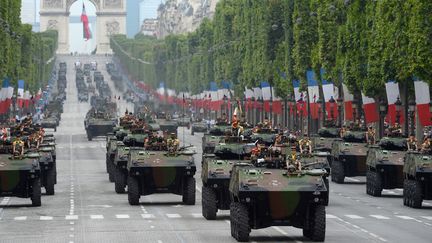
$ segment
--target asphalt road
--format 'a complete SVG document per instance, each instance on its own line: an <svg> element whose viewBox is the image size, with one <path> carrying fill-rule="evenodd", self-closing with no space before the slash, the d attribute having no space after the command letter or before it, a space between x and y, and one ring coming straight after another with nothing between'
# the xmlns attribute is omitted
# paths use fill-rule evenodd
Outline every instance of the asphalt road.
<svg viewBox="0 0 432 243"><path fill-rule="evenodd" d="M42 196L42 207L31 208L29 199L7 198L0 198L0 242L129 242L153 242L157 243L170 242L236 242L230 235L229 216L228 210L218 214L218 219L214 221L206 221L201 215L201 181L200 177L201 139L202 134L190 135L190 130L179 128L179 137L184 143L196 145L198 152L196 156L197 170L197 203L194 207L181 205L181 196L163 194L141 197L140 206L129 206L126 194L115 194L113 183L109 183L105 167L105 138L97 138L90 142L86 138L83 122L85 115L89 108L89 103L78 103L73 62L79 58L84 63L96 59L100 69L104 70L106 57L78 58L60 57L68 63L68 77L67 97L61 122L56 134L57 144L58 182L55 196ZM327 221L326 242L432 242L432 201L424 202L422 209L412 209L402 205L402 190L391 190L383 192L383 197L377 198L365 195L365 177L347 178L347 183L342 185L331 183L330 204L327 208ZM251 231L251 242L308 242L307 238L302 237L301 230L290 227L272 227L265 229ZM133 107L121 100L118 102L121 113ZM105 79L109 79L108 74L104 71ZM120 90L112 93L119 95ZM109 84L114 92L114 85Z"/></svg>

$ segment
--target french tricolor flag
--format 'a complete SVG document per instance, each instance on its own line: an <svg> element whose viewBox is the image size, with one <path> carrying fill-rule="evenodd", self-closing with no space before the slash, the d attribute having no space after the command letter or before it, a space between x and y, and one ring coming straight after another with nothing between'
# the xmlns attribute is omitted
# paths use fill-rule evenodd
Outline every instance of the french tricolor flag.
<svg viewBox="0 0 432 243"><path fill-rule="evenodd" d="M335 103L333 103L333 117L335 120L338 116L338 112L337 105L336 101L338 97L338 93L335 89L335 87L333 83L323 79L322 82L322 86L325 103L326 110L328 119L332 119L331 105L330 101L332 97L335 101ZM324 69L321 69L321 77L324 77L325 73Z"/></svg>
<svg viewBox="0 0 432 243"><path fill-rule="evenodd" d="M429 87L428 83L427 83L423 81L415 81L414 83L416 102L417 110L420 123L423 126L431 126L432 124L432 115L430 112L429 108L429 104L431 100L430 98Z"/></svg>
<svg viewBox="0 0 432 243"><path fill-rule="evenodd" d="M250 110L251 108L252 110L252 104L251 100L254 95L253 89L251 89L245 88L244 95L246 100L245 109L246 112Z"/></svg>
<svg viewBox="0 0 432 243"><path fill-rule="evenodd" d="M258 101L259 98L260 100L263 96L262 95L262 91L260 87L256 87L254 88L253 89L254 93L255 103L254 105L255 109L260 109L260 110L262 109L261 105Z"/></svg>
<svg viewBox="0 0 432 243"><path fill-rule="evenodd" d="M349 120L352 121L353 119L353 106L352 106L354 98L353 94L351 94L348 88L345 84L342 84L344 100L344 108L345 120Z"/></svg>
<svg viewBox="0 0 432 243"><path fill-rule="evenodd" d="M317 80L315 76L315 74L312 70L308 70L310 71L307 71L308 91L310 107L310 112L312 119L318 119L319 113L318 109L319 109L317 101L318 101L319 97L319 88Z"/></svg>
<svg viewBox="0 0 432 243"><path fill-rule="evenodd" d="M24 104L24 80L18 80L17 98L17 100L19 109L20 108L22 108Z"/></svg>
<svg viewBox="0 0 432 243"><path fill-rule="evenodd" d="M161 99L161 101L165 100L165 86L163 82L162 81L159 85L159 87L156 92L157 95L160 101Z"/></svg>
<svg viewBox="0 0 432 243"><path fill-rule="evenodd" d="M379 121L379 117L375 100L372 98L365 96L362 92L362 97L363 107L365 115L365 119L366 123L370 123L377 122Z"/></svg>
<svg viewBox="0 0 432 243"><path fill-rule="evenodd" d="M211 101L211 105L210 103L211 110L215 111L220 110L220 105L219 96L218 94L219 90L216 82L210 82L210 90L209 94Z"/></svg>
<svg viewBox="0 0 432 243"><path fill-rule="evenodd" d="M7 102L7 98L9 87L9 81L8 79L4 79L2 84L2 88L0 92L0 114L3 114L7 112L7 107L8 109Z"/></svg>
<svg viewBox="0 0 432 243"><path fill-rule="evenodd" d="M387 96L388 106L387 120L392 126L396 121L397 123L397 117L396 106L395 104L400 95L398 83L394 81L390 81L385 84ZM404 120L403 117L403 113L404 112L400 111L400 118L399 123L402 124Z"/></svg>
<svg viewBox="0 0 432 243"><path fill-rule="evenodd" d="M260 83L262 93L262 97L264 101L264 108L265 112L270 112L270 106L269 102L272 98L272 92L271 87L269 83L265 81L264 81Z"/></svg>
<svg viewBox="0 0 432 243"><path fill-rule="evenodd" d="M300 81L298 80L293 80L294 94L294 96L296 104L297 111L299 114L303 114L303 116L307 116L306 108L305 103L306 92L300 92Z"/></svg>

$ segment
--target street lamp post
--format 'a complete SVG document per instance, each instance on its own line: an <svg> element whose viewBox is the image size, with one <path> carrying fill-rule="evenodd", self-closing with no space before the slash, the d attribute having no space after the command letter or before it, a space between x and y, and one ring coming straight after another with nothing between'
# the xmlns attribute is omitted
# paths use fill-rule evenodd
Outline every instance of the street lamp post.
<svg viewBox="0 0 432 243"><path fill-rule="evenodd" d="M288 108L290 112L289 115L288 127L290 131L291 130L295 127L295 123L296 117L297 116L295 110L295 102L291 95L291 97L288 100Z"/></svg>
<svg viewBox="0 0 432 243"><path fill-rule="evenodd" d="M410 130L409 134L411 135L414 134L414 126L415 122L414 120L415 114L416 102L412 99L410 99L408 104L408 108L410 116L411 123L410 124Z"/></svg>
<svg viewBox="0 0 432 243"><path fill-rule="evenodd" d="M224 108L224 112L226 116L228 112L228 98L225 94L223 98Z"/></svg>
<svg viewBox="0 0 432 243"><path fill-rule="evenodd" d="M264 101L262 97L260 97L259 102L260 102L261 112L261 121L264 121L265 116L264 107Z"/></svg>
<svg viewBox="0 0 432 243"><path fill-rule="evenodd" d="M334 114L335 103L337 102L335 100L332 95L329 101L330 105L330 114L332 122L334 122L335 119Z"/></svg>
<svg viewBox="0 0 432 243"><path fill-rule="evenodd" d="M402 103L399 97L397 97L397 99L395 103L396 115L396 122L399 126L400 122L401 112L402 107Z"/></svg>
<svg viewBox="0 0 432 243"><path fill-rule="evenodd" d="M250 116L251 120L250 120L255 126L256 122L256 112L255 101L255 97L252 97L251 100L253 108L252 111L252 115Z"/></svg>
<svg viewBox="0 0 432 243"><path fill-rule="evenodd" d="M274 98L270 97L269 104L269 114L270 112L269 116L270 122L272 126L273 128L275 124L274 122L273 109L272 107L273 103L273 99Z"/></svg>
<svg viewBox="0 0 432 243"><path fill-rule="evenodd" d="M317 129L318 131L321 125L321 122L325 121L324 120L322 116L323 112L322 111L322 103L321 99L319 99L317 100L318 108L318 124ZM325 126L324 123L323 126Z"/></svg>
<svg viewBox="0 0 432 243"><path fill-rule="evenodd" d="M382 98L379 104L380 117L379 132L380 137L381 139L384 135L384 118L386 114L387 110L387 102L383 99Z"/></svg>
<svg viewBox="0 0 432 243"><path fill-rule="evenodd" d="M342 127L343 118L342 109L343 103L343 99L339 97L337 100L338 110L338 126L341 127Z"/></svg>
<svg viewBox="0 0 432 243"><path fill-rule="evenodd" d="M353 115L353 122L355 123L357 119L357 116L358 104L356 99L353 99L352 103Z"/></svg>

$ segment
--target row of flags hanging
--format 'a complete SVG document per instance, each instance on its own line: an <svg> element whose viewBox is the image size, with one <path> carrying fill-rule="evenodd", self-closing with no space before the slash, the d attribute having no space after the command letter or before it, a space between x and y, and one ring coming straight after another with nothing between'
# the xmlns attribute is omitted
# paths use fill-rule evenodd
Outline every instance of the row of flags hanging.
<svg viewBox="0 0 432 243"><path fill-rule="evenodd" d="M24 80L18 80L17 85L16 102L17 108L29 108L30 104L40 99L41 95L41 91L40 89L34 97L29 90L25 90L25 84ZM0 92L0 115L8 113L10 108L12 104L12 97L13 99L15 89L11 84L9 79L4 79L2 85Z"/></svg>
<svg viewBox="0 0 432 243"><path fill-rule="evenodd" d="M338 101L339 93L342 93L344 119L350 121L354 120L354 109L353 104L354 96L345 84L342 85L342 92L330 80L322 80L321 85L313 70L307 71L307 92L300 90L300 83L297 79L293 81L295 104L297 113L303 116L307 116L309 107L312 119L317 119L321 113L318 102L323 99L325 103L325 106L327 119L337 119L339 110L335 102L332 106L330 100ZM135 86L149 93L153 93L159 100L167 102L171 104L185 105L185 99L190 100L192 105L197 108L202 108L214 111L220 111L224 109L224 99L229 107L235 95L230 82L226 81L222 81L219 87L216 82L210 82L210 89L202 92L198 94L192 95L188 92L182 92L176 93L175 90L166 88L164 83L160 83L159 88L155 91L151 91L151 88L143 83L137 81ZM279 115L283 114L283 99L275 94L273 87L268 82L262 81L258 87L248 88L246 87L244 91L245 103L245 111L256 109L274 113ZM424 126L428 126L432 125L431 116L429 109L430 96L429 91L429 84L423 81L415 80L414 82L416 103L419 121ZM397 115L396 107L396 103L400 96L399 84L394 81L390 81L385 84L388 106L388 111L385 119L390 124L394 124L397 120L399 114L399 123L403 124L406 119L402 111ZM367 96L362 93L362 101L365 121L367 124L379 121L378 103L372 98ZM321 77L325 77L325 71L321 70ZM320 99L321 89L324 96ZM292 112L295 107L288 107Z"/></svg>

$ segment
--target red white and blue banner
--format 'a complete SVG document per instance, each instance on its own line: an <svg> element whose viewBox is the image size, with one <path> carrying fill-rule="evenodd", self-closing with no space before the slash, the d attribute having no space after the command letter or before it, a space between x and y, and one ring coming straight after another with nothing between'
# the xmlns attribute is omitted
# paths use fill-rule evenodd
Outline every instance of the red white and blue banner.
<svg viewBox="0 0 432 243"><path fill-rule="evenodd" d="M86 40L88 40L92 38L92 34L89 25L89 20L87 14L86 16L86 11L84 3L83 4L83 5L81 17L81 21L83 24L83 38Z"/></svg>
<svg viewBox="0 0 432 243"><path fill-rule="evenodd" d="M332 118L336 119L338 116L338 110L336 101L338 98L338 90L334 85L333 83L323 78L325 76L325 72L324 69L321 69L322 85L323 93L325 104L326 111L327 115L327 119L332 119ZM333 98L335 102L332 105L329 101ZM332 111L333 113L333 118L332 115ZM333 105L333 110L332 108Z"/></svg>
<svg viewBox="0 0 432 243"><path fill-rule="evenodd" d="M342 84L343 90L344 106L344 110L345 120L349 120L352 121L353 119L353 103L354 97L352 93L351 94L348 88L345 84Z"/></svg>
<svg viewBox="0 0 432 243"><path fill-rule="evenodd" d="M270 101L272 98L272 89L269 83L264 81L260 83L262 93L262 97L264 102L264 108L265 112L270 112Z"/></svg>
<svg viewBox="0 0 432 243"><path fill-rule="evenodd" d="M310 71L307 71L308 93L310 106L310 112L312 119L318 119L319 113L318 101L320 96L319 95L319 88L317 80L315 74L312 70L308 70Z"/></svg>
<svg viewBox="0 0 432 243"><path fill-rule="evenodd" d="M365 115L365 121L368 125L368 123L378 122L379 120L379 116L376 103L374 99L366 96L362 93L362 97L363 107Z"/></svg>
<svg viewBox="0 0 432 243"><path fill-rule="evenodd" d="M423 81L417 81L414 81L415 95L415 99L417 108L418 116L420 123L423 126L432 126L432 114L429 109L429 104L431 100L430 94L429 91L429 84Z"/></svg>
<svg viewBox="0 0 432 243"><path fill-rule="evenodd" d="M24 80L18 80L17 98L17 103L19 108L22 108L24 104Z"/></svg>
<svg viewBox="0 0 432 243"><path fill-rule="evenodd" d="M397 115L396 106L395 104L398 98L400 99L400 95L398 83L394 81L390 81L385 84L387 97L388 105L387 121L392 125L397 121ZM404 122L404 118L402 110L398 113L400 118L399 123L401 124Z"/></svg>

